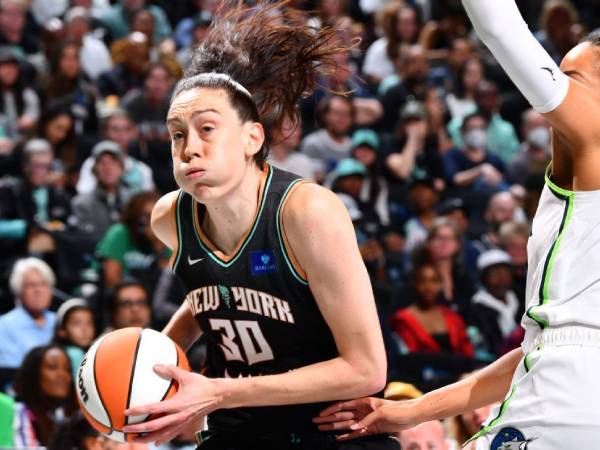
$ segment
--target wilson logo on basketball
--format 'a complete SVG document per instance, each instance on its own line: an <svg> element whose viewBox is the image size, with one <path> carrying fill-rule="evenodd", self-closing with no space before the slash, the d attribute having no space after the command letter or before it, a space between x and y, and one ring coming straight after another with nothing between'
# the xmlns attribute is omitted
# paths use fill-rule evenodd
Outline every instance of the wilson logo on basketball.
<svg viewBox="0 0 600 450"><path fill-rule="evenodd" d="M83 368L86 364L87 358L84 357L81 362L80 367L78 373L78 387L81 400L85 403L87 403L89 398L89 396L85 388L83 378L82 376L83 372Z"/></svg>

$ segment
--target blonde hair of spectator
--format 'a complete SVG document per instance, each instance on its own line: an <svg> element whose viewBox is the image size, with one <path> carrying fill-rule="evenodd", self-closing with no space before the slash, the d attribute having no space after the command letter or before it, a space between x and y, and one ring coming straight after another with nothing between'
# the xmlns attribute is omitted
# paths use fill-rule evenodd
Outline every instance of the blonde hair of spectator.
<svg viewBox="0 0 600 450"><path fill-rule="evenodd" d="M26 257L18 260L14 265L11 272L9 280L9 286L14 295L17 297L21 295L23 284L23 280L26 273L32 270L36 270L52 288L55 286L56 280L55 274L48 264L42 260L34 257Z"/></svg>
<svg viewBox="0 0 600 450"><path fill-rule="evenodd" d="M529 236L529 228L527 224L511 221L502 224L499 229L499 236L501 245L505 246L509 243L511 238L519 235L523 236L527 239Z"/></svg>
<svg viewBox="0 0 600 450"><path fill-rule="evenodd" d="M543 6L542 12L540 18L540 25L544 30L548 30L550 20L553 14L555 14L557 10L562 10L566 11L569 15L572 23L577 23L579 19L579 15L576 8L571 1L567 0L546 0Z"/></svg>

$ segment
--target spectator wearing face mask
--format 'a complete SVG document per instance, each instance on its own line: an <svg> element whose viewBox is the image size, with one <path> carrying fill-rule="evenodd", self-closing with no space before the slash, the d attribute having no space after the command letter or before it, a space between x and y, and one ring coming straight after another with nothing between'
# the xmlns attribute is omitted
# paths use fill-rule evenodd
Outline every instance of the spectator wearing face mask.
<svg viewBox="0 0 600 450"><path fill-rule="evenodd" d="M444 168L447 180L451 184L475 192L490 192L507 189L506 176L507 170L503 161L497 156L488 152L487 130L489 123L485 116L479 113L473 113L466 116L461 127L463 145L462 149L455 148L445 154L443 160Z"/></svg>
<svg viewBox="0 0 600 450"><path fill-rule="evenodd" d="M510 177L513 182L524 186L528 177L542 177L551 160L550 141L550 132L549 125L543 116L538 112L533 109L529 109L523 114L522 125L522 134L525 140L518 155L512 162L509 167L509 171Z"/></svg>

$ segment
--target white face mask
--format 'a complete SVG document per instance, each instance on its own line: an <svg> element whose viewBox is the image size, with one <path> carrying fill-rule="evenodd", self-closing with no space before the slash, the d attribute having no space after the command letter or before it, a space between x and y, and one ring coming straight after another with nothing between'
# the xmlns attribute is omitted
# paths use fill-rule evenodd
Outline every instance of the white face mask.
<svg viewBox="0 0 600 450"><path fill-rule="evenodd" d="M547 149L550 143L550 132L548 128L543 126L538 127L534 128L527 133L526 138L527 142L532 146L542 149Z"/></svg>
<svg viewBox="0 0 600 450"><path fill-rule="evenodd" d="M476 128L469 131L465 133L463 140L466 147L471 148L485 148L487 143L487 134L486 130L480 128Z"/></svg>

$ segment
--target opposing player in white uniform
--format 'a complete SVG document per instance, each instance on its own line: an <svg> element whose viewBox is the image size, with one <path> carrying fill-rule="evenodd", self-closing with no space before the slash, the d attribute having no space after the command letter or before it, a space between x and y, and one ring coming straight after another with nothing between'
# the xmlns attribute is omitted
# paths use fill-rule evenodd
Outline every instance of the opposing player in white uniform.
<svg viewBox="0 0 600 450"><path fill-rule="evenodd" d="M559 68L530 33L513 0L462 0L478 34L528 100L552 125L553 162L547 173L546 182L532 227L528 248L527 311L522 321L527 333L520 349L514 350L472 377L409 402L392 402L370 398L341 403L324 410L316 421L325 429L351 429L344 439L376 432L402 430L421 422L459 414L504 399L474 438L478 450L496 450L510 448L533 450L600 449L600 388L597 381L600 368L600 32L593 33L566 55Z"/></svg>

